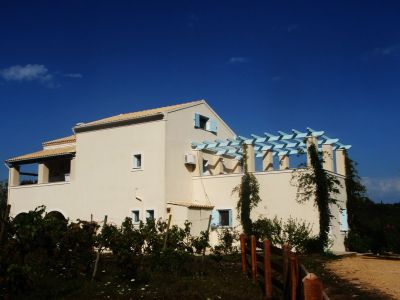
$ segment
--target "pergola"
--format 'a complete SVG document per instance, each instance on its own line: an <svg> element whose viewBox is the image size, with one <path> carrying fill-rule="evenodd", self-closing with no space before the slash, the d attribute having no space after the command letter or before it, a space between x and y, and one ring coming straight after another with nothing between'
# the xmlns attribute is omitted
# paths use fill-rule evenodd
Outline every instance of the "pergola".
<svg viewBox="0 0 400 300"><path fill-rule="evenodd" d="M248 137L242 136L237 136L236 139L216 140L214 141L192 142L192 146L193 150L201 151L205 150L219 156L226 156L234 158L238 160L242 158L243 148L243 144L253 145L255 157L263 157L266 151L270 152L273 156L284 156L300 154L307 152L307 139L315 140L315 144L318 145L318 150L322 152L322 145L331 145L333 150L341 149L346 150L351 148L351 145L345 145L339 142L339 138L331 138L326 135L324 131L317 131L308 127L306 132L302 132L294 129L292 129L292 133L287 133L279 130L277 135L265 132L263 136L252 134Z"/></svg>
<svg viewBox="0 0 400 300"><path fill-rule="evenodd" d="M274 162L273 157L279 156L279 170L284 170L289 169L289 156L294 155L307 154L307 148L312 144L316 146L318 151L322 153L324 169L343 175L345 175L345 161L344 150L350 149L352 145L347 145L340 143L338 138L332 138L327 136L324 131L317 131L307 127L307 132L303 132L293 129L291 133L280 131L276 134L272 134L267 132L262 135L251 134L250 137L238 136L233 139L197 142L192 142L192 149L198 153L198 164L202 159L203 153L207 153L212 156L211 165L212 175L224 174L224 167L221 162L226 158L224 165L230 164L230 172L234 173L241 172L238 167L243 156L243 145L247 144L247 164L249 172L255 172L255 158L262 158L262 171L270 171L274 170ZM197 170L197 176L203 176L200 166ZM307 166L311 164L309 156L307 155ZM336 155L334 160L334 150Z"/></svg>

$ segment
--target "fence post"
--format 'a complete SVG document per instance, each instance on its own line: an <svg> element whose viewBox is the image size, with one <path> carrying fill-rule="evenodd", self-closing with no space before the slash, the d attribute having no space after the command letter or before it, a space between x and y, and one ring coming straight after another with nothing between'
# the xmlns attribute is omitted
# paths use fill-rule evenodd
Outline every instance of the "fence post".
<svg viewBox="0 0 400 300"><path fill-rule="evenodd" d="M290 251L289 246L286 242L283 246L283 280L284 288L286 291L286 286L288 282L288 276L289 258Z"/></svg>
<svg viewBox="0 0 400 300"><path fill-rule="evenodd" d="M167 243L169 232L171 222L172 214L169 214L168 223L167 222L167 227L165 235L164 240L162 251L165 251L166 249Z"/></svg>
<svg viewBox="0 0 400 300"><path fill-rule="evenodd" d="M291 253L290 256L290 280L291 294L291 298L292 300L296 300L297 299L297 295L298 275L298 262L297 257L295 254Z"/></svg>
<svg viewBox="0 0 400 300"><path fill-rule="evenodd" d="M246 235L244 234L240 234L240 242L241 250L242 268L242 272L245 273L246 273L246 255L245 251L246 243Z"/></svg>
<svg viewBox="0 0 400 300"><path fill-rule="evenodd" d="M264 283L265 293L267 298L272 298L272 278L271 267L271 263L270 258L271 260L270 251L270 243L268 240L264 240L263 249L264 247Z"/></svg>
<svg viewBox="0 0 400 300"><path fill-rule="evenodd" d="M314 274L310 273L303 278L304 292L304 300L322 300L323 298L323 288L321 280Z"/></svg>
<svg viewBox="0 0 400 300"><path fill-rule="evenodd" d="M251 238L251 255L252 269L252 273L253 281L256 282L257 272L257 265L256 248L256 239L254 235L252 235Z"/></svg>

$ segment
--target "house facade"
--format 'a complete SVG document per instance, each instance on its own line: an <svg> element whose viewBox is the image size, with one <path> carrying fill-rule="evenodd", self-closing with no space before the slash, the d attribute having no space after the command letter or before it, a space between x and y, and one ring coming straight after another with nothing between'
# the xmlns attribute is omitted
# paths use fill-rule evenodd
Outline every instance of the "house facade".
<svg viewBox="0 0 400 300"><path fill-rule="evenodd" d="M249 171L254 173L260 184L260 194L262 201L252 213L252 218L277 216L284 219L290 217L305 220L311 224L314 233L318 233L318 212L311 201L301 204L296 201L297 186L293 181L293 173L303 171L291 165L289 157L298 155L310 143L314 143L324 155L324 168L338 178L341 183L340 192L336 197L340 206L345 209L346 197L344 179L344 150L349 147L325 136L323 132L309 129L305 132L280 133L276 136L266 133L262 136L253 135L246 137L238 136L213 110L204 100L115 116L88 123L80 123L73 127L74 135L43 143L43 150L11 158L6 161L9 168L9 199L12 217L44 204L48 211L56 211L71 219L92 219L100 222L106 214L110 221L119 225L127 217L132 217L134 222L144 221L148 218L167 218L171 214L173 224L182 225L187 220L191 221L193 235L207 229L210 215L212 219L211 242L216 243L218 229L225 226L238 227L240 223L236 212L237 195L231 193L233 188L239 184L242 176L242 146L247 143ZM331 237L333 241L332 250L344 251L343 241L346 220L339 206L332 206ZM21 185L21 178L27 175L37 177L37 183ZM34 165L38 172L23 172L26 165Z"/></svg>

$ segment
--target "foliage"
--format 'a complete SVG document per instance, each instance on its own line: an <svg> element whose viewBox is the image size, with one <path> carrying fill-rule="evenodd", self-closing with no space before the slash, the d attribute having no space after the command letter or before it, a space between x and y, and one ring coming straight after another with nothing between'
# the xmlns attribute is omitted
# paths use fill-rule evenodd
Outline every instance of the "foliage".
<svg viewBox="0 0 400 300"><path fill-rule="evenodd" d="M192 237L191 242L195 253L200 254L204 252L206 248L210 247L209 240L209 235L208 231L201 231L198 237Z"/></svg>
<svg viewBox="0 0 400 300"><path fill-rule="evenodd" d="M310 240L312 239L311 234L311 228L310 224L303 221L292 218L290 217L285 223L281 218L280 220L276 215L273 219L263 218L258 219L254 224L254 233L257 239L261 240L268 239L273 246L282 247L285 243L289 244L292 248L298 252L306 252L309 245Z"/></svg>
<svg viewBox="0 0 400 300"><path fill-rule="evenodd" d="M296 199L300 204L311 199L314 199L314 205L318 208L319 216L319 252L323 252L328 245L329 241L328 235L329 231L330 220L332 216L330 212L330 205L338 203L334 196L339 193L340 183L336 177L326 172L322 167L323 160L315 145L311 144L308 148L308 152L311 160L311 169L307 170L300 170L294 173L292 180L298 186L296 197Z"/></svg>
<svg viewBox="0 0 400 300"><path fill-rule="evenodd" d="M0 181L0 222L3 220L1 219L4 215L7 203L8 189L8 183L5 181Z"/></svg>
<svg viewBox="0 0 400 300"><path fill-rule="evenodd" d="M400 204L377 204L370 200L366 195L366 189L361 180L356 169L357 164L346 154L345 158L346 168L346 181L347 207L349 231L345 240L345 244L349 251L364 252L371 252L375 253L392 252L400 253L400 220Z"/></svg>
<svg viewBox="0 0 400 300"><path fill-rule="evenodd" d="M248 172L247 159L247 146L245 143L243 146L243 158L244 174L241 179L241 183L233 189L232 194L236 193L240 196L237 205L238 216L240 218L244 233L247 235L252 235L252 221L250 217L251 210L258 205L261 200L259 193L259 184L254 174Z"/></svg>
<svg viewBox="0 0 400 300"><path fill-rule="evenodd" d="M218 231L218 239L219 243L215 246L213 250L215 254L220 255L224 254L224 255L237 253L238 249L236 245L239 239L239 233L235 230L231 228L224 228Z"/></svg>

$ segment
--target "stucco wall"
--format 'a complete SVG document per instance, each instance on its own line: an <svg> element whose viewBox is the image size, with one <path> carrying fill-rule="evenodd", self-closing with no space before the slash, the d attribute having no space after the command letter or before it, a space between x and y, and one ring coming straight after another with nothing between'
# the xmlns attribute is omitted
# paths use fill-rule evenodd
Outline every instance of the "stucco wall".
<svg viewBox="0 0 400 300"><path fill-rule="evenodd" d="M191 142L201 142L205 140L210 140L230 138L234 137L233 131L222 122L214 112L212 112L206 104L202 103L191 107L168 113L167 117L166 134L166 201L190 201L192 198L192 169L188 169L184 162L184 155L188 153L192 153ZM203 115L217 120L218 129L216 134L200 129L194 128L194 113L199 113Z"/></svg>
<svg viewBox="0 0 400 300"><path fill-rule="evenodd" d="M280 218L286 219L290 217L304 220L311 224L313 234L318 234L319 230L318 212L312 201L310 201L300 204L295 201L297 188L290 183L293 170L285 170L282 171L258 172L254 173L260 185L260 196L262 200L256 208L251 212L253 221L259 217L265 217L272 218L276 215ZM236 205L238 198L236 194L231 195L233 188L239 184L242 174L231 174L229 175L195 177L193 179L193 190L194 200L215 205L215 209L232 209L233 222L232 226L240 229L240 221L237 217ZM332 237L335 241L332 250L339 251L343 251L344 249L339 228L339 217L332 219ZM332 206L332 214L338 217L338 210L337 206ZM345 202L345 194L342 193L340 200L343 206ZM214 230L211 237L213 241L216 241L216 231Z"/></svg>

